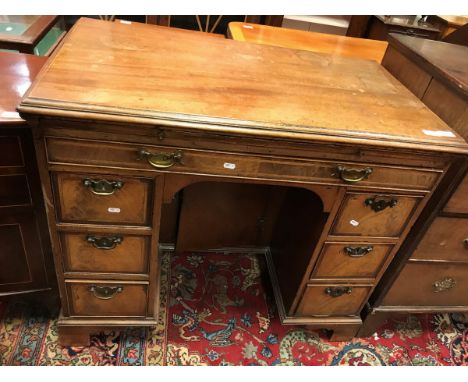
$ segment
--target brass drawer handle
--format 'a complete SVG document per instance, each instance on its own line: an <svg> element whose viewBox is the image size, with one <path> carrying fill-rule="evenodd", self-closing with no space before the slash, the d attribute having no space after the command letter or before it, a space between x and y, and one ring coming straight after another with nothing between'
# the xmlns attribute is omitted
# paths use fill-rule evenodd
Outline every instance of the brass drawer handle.
<svg viewBox="0 0 468 382"><path fill-rule="evenodd" d="M123 291L123 287L121 286L112 287L104 286L93 285L89 287L89 291L92 292L95 297L99 299L106 300L111 299Z"/></svg>
<svg viewBox="0 0 468 382"><path fill-rule="evenodd" d="M120 236L115 236L101 237L89 235L86 237L86 241L93 244L94 247L98 249L109 250L114 249L117 245L122 243L124 237Z"/></svg>
<svg viewBox="0 0 468 382"><path fill-rule="evenodd" d="M122 188L124 184L121 180L115 181L108 181L104 179L99 180L95 180L87 178L83 180L83 185L91 190L92 193L97 195L106 196L114 194L115 191Z"/></svg>
<svg viewBox="0 0 468 382"><path fill-rule="evenodd" d="M347 168L339 164L336 169L338 175L344 182L351 183L356 183L361 181L367 179L369 175L373 173L373 169L369 167L363 169Z"/></svg>
<svg viewBox="0 0 468 382"><path fill-rule="evenodd" d="M376 195L376 196L368 198L365 201L365 205L370 207L373 211L378 212L383 210L387 208L392 208L396 206L398 202L398 200L392 197L380 195Z"/></svg>
<svg viewBox="0 0 468 382"><path fill-rule="evenodd" d="M449 277L434 282L432 285L434 289L433 293L437 293L449 290L456 286L456 282L453 278Z"/></svg>
<svg viewBox="0 0 468 382"><path fill-rule="evenodd" d="M351 294L352 292L352 287L328 287L325 289L325 293L330 296L334 298L339 297L345 294Z"/></svg>
<svg viewBox="0 0 468 382"><path fill-rule="evenodd" d="M352 247L348 246L344 248L345 253L349 256L352 257L362 257L373 251L373 246L356 247Z"/></svg>
<svg viewBox="0 0 468 382"><path fill-rule="evenodd" d="M146 159L150 165L156 168L163 169L171 167L176 164L181 162L183 156L182 151L178 150L172 153L167 154L165 153L158 153L154 154L149 152L144 149L139 149L139 160L146 158Z"/></svg>

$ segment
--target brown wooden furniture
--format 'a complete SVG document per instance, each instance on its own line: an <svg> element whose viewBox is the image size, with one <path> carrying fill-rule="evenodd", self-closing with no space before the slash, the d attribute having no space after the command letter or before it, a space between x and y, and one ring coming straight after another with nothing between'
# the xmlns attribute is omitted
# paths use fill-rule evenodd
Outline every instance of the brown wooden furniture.
<svg viewBox="0 0 468 382"><path fill-rule="evenodd" d="M21 102L19 110L33 128L48 213L56 270L62 297L62 314L58 323L62 341L75 344L88 341L87 331L100 327L156 324L159 280L158 248L163 208L179 194L184 209L184 191L210 181L217 193L219 184L232 185L241 210L248 206L249 198L240 198L242 193L262 193L271 200L258 223L261 232L242 245L261 246L266 254L282 323L334 329L333 339L351 338L361 326L360 311L409 230L453 162L468 153L468 145L375 61L333 57L308 52L213 38L196 33L135 23L125 24L82 19L73 28ZM75 260L78 250L96 262L86 267ZM212 217L220 203L205 203L206 214ZM127 244L129 260L118 250ZM433 132L445 131L446 136L434 137ZM340 271L329 264L340 261Z"/></svg>
<svg viewBox="0 0 468 382"><path fill-rule="evenodd" d="M410 234L414 238L402 246L395 262L391 266L370 300L370 304L366 310L364 325L359 334L365 336L372 334L381 323L391 314L431 312L468 312L468 306L468 164L466 158L456 165L432 198L426 211L420 218ZM382 63L389 71L412 91L442 119L468 141L468 47L405 36L392 35L389 41L390 45Z"/></svg>
<svg viewBox="0 0 468 382"><path fill-rule="evenodd" d="M397 33L406 35L431 39L437 39L441 31L435 26L428 22L421 22L421 19L417 16L383 16L375 15L377 16L372 16L367 27L367 31L365 37L378 40L387 40L390 33Z"/></svg>
<svg viewBox="0 0 468 382"><path fill-rule="evenodd" d="M290 29L245 23L235 22L230 22L228 29L228 36L234 40L282 47L287 48L304 50L332 55L336 55L348 57L374 60L380 63L384 55L388 44L386 42L369 40L328 34L302 31Z"/></svg>
<svg viewBox="0 0 468 382"><path fill-rule="evenodd" d="M46 219L30 128L14 109L44 63L45 58L30 55L4 52L0 52L0 137L0 293L0 297L50 290L56 283Z"/></svg>
<svg viewBox="0 0 468 382"><path fill-rule="evenodd" d="M43 55L47 56L50 55L66 33L63 24L63 20L61 16L19 16L0 16L0 49L15 50L24 53ZM40 48L41 52L38 51L38 46L45 37L52 41L44 43L47 45Z"/></svg>
<svg viewBox="0 0 468 382"><path fill-rule="evenodd" d="M468 16L448 16L450 15L443 16L436 15L432 16L429 16L428 19L429 22L437 27L441 31L440 35L440 39L444 39L454 32L467 24L468 24Z"/></svg>
<svg viewBox="0 0 468 382"><path fill-rule="evenodd" d="M241 20L244 22L249 23L262 24L281 27L283 16L277 15L247 15L243 16L225 15L175 15L177 16L163 15L153 16L146 16L146 22L149 24L186 29L195 30L202 32L222 34L226 36L228 24L236 20Z"/></svg>
<svg viewBox="0 0 468 382"><path fill-rule="evenodd" d="M468 24L465 24L465 25L461 27L447 36L442 41L453 44L468 46Z"/></svg>

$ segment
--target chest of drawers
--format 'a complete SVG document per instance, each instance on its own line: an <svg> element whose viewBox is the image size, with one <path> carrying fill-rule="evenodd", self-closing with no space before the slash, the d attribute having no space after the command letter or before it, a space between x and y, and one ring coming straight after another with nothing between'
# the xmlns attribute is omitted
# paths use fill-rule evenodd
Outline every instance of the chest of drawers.
<svg viewBox="0 0 468 382"><path fill-rule="evenodd" d="M365 322L359 334L366 336L372 334L387 317L396 314L440 312L466 312L468 308L467 288L468 278L468 249L466 239L468 235L468 183L466 158L456 164L432 198L425 213L418 220L410 234L413 240L407 241L401 248L396 261L392 265L369 301L369 305L364 311ZM468 139L468 96L467 47L404 36L391 35L390 45L382 64L442 119L463 137Z"/></svg>
<svg viewBox="0 0 468 382"><path fill-rule="evenodd" d="M209 224L223 227L223 209L216 207L216 193L222 183L229 193L272 197L262 210L269 230L262 238L279 313L283 324L301 324L334 330L333 339L352 338L361 324L360 312L418 215L453 163L467 153L467 145L376 63L335 57L332 61L309 53L206 38L193 33L140 25L128 25L83 19L78 22L18 108L33 126L54 249L55 263L62 297L61 338L65 343L86 341L84 329L156 324L158 307L160 231L167 217L161 211L176 195L210 182L205 206L190 229L209 235ZM236 209L250 217L247 198L236 198ZM435 138L423 131L445 131L449 137ZM299 82L307 87L298 93L288 88ZM200 57L197 50L202 47L210 52L209 57ZM231 228L237 233L253 223L247 221L245 226ZM404 108L410 111L404 120L399 116ZM148 72L144 80L139 77L143 67ZM131 49L125 42L133 35ZM357 78L349 66L360 72ZM360 112L366 104L368 113ZM181 221L185 215L182 202Z"/></svg>

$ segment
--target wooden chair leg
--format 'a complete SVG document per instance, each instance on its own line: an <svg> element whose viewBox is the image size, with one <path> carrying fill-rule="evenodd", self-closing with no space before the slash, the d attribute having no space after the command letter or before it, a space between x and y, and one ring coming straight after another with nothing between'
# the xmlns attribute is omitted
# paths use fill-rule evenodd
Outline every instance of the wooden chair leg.
<svg viewBox="0 0 468 382"><path fill-rule="evenodd" d="M361 327L361 325L359 324L347 324L349 325L338 326L333 329L333 332L330 337L330 341L334 342L351 341L357 334Z"/></svg>
<svg viewBox="0 0 468 382"><path fill-rule="evenodd" d="M62 326L58 328L59 342L61 346L90 346L90 334L91 334L89 329L85 327Z"/></svg>
<svg viewBox="0 0 468 382"><path fill-rule="evenodd" d="M382 326L388 317L388 313L384 312L379 312L373 311L368 314L366 318L365 318L361 327L357 334L357 337L370 337L376 332L378 328Z"/></svg>

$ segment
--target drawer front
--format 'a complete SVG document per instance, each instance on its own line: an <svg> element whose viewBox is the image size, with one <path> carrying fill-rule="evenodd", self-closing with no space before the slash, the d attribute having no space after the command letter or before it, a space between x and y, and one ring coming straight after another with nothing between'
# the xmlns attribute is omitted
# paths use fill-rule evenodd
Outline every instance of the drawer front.
<svg viewBox="0 0 468 382"><path fill-rule="evenodd" d="M364 236L387 237L398 237L405 227L419 201L422 198L391 194L355 194L351 193L346 195L341 207L336 223L332 230L332 234L337 235Z"/></svg>
<svg viewBox="0 0 468 382"><path fill-rule="evenodd" d="M0 207L8 206L27 205L32 204L32 200L30 194L30 189L26 175L0 175Z"/></svg>
<svg viewBox="0 0 468 382"><path fill-rule="evenodd" d="M146 179L136 178L128 178L115 175L103 175L58 173L56 177L56 198L58 198L58 220L65 222L90 223L108 223L119 224L150 225L150 210L152 194L152 182Z"/></svg>
<svg viewBox="0 0 468 382"><path fill-rule="evenodd" d="M121 273L148 274L148 256L150 245L150 236L136 236L121 234L105 234L92 232L94 233L62 233L60 235L64 260L64 272Z"/></svg>
<svg viewBox="0 0 468 382"><path fill-rule="evenodd" d="M329 184L349 184L344 179L363 179L352 184L366 186L404 188L420 190L431 190L441 172L430 170L372 165L341 162L305 160L277 157L256 156L204 150L182 149L159 146L144 146L137 144L123 144L78 140L72 140L48 137L46 141L49 163L82 163L82 159L85 154L87 164L91 165L135 169L166 171L177 173L204 174L245 178L256 178L287 181L292 182L321 182ZM152 166L148 161L157 161L155 156L143 155L139 152L143 149L146 153L170 155L177 153L180 157L170 159L159 168ZM372 172L368 175L365 170L370 168Z"/></svg>
<svg viewBox="0 0 468 382"><path fill-rule="evenodd" d="M418 245L411 257L412 259L433 260L462 261L468 262L468 219L459 218L436 217Z"/></svg>
<svg viewBox="0 0 468 382"><path fill-rule="evenodd" d="M451 197L444 208L444 212L457 213L468 213L468 173L464 178Z"/></svg>
<svg viewBox="0 0 468 382"><path fill-rule="evenodd" d="M319 258L318 263L312 275L312 279L317 278L375 278L381 269L389 254L393 246L389 244L355 243L326 243Z"/></svg>
<svg viewBox="0 0 468 382"><path fill-rule="evenodd" d="M370 286L354 286L332 285L307 285L305 292L302 298L296 313L299 316L344 316L357 315L366 301L371 288Z"/></svg>
<svg viewBox="0 0 468 382"><path fill-rule="evenodd" d="M432 306L436 307L453 306L468 306L468 265L446 264L408 263L397 278L384 299L381 305L404 306Z"/></svg>
<svg viewBox="0 0 468 382"><path fill-rule="evenodd" d="M84 283L66 282L71 316L137 316L141 317L146 315L147 297L147 285L143 284L107 283Z"/></svg>
<svg viewBox="0 0 468 382"><path fill-rule="evenodd" d="M21 142L19 136L0 136L0 167L23 167L24 163Z"/></svg>

